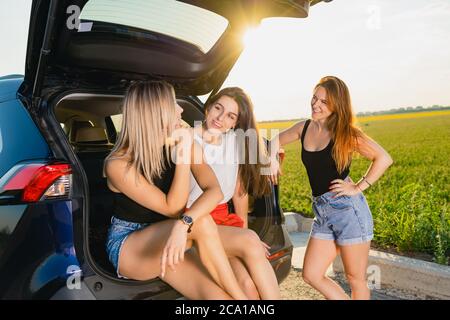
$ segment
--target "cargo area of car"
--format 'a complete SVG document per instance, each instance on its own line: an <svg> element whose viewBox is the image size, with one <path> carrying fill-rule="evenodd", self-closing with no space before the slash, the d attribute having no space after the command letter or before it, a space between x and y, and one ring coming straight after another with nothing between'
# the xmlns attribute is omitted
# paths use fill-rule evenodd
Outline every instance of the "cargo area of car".
<svg viewBox="0 0 450 320"><path fill-rule="evenodd" d="M122 95L95 94L75 93L64 97L54 106L54 114L62 129L72 149L84 171L87 180L88 194L88 210L85 214L84 223L88 225L83 228L89 232L85 236L88 246L89 253L98 268L108 276L115 277L116 273L108 259L105 248L106 237L111 218L113 201L111 192L107 186L106 179L103 175L103 166L104 160L113 147L120 129ZM271 203L270 199L259 199L251 202L249 217L249 226L263 236L271 237L270 227L273 220L269 218L272 213ZM184 108L183 119L188 125L193 125L195 121L201 121L204 116L197 101L193 101L190 97L178 98L178 103ZM273 243L273 239L268 240Z"/></svg>
<svg viewBox="0 0 450 320"><path fill-rule="evenodd" d="M75 157L85 176L84 184L87 189L86 205L83 215L83 231L84 255L99 275L120 281L133 281L118 279L114 269L108 258L105 247L108 228L111 220L113 201L112 192L107 186L106 179L103 175L104 158L111 152L120 130L123 95L77 92L62 96L54 105L53 114L60 126ZM277 274L277 278L281 281L289 274L292 245L283 230L283 222L282 215L279 210L277 190L273 189L272 195L257 199L250 198L249 211L249 228L254 230L260 235L261 239L270 245L276 258L271 262ZM201 102L196 97L177 97L177 102L183 109L183 120L191 127L195 121L201 121L204 116Z"/></svg>

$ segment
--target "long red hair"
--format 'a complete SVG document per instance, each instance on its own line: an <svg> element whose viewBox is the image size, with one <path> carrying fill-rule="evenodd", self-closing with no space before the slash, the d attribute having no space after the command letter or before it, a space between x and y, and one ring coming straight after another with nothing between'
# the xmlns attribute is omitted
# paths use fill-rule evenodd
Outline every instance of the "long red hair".
<svg viewBox="0 0 450 320"><path fill-rule="evenodd" d="M328 107L332 113L327 120L327 127L331 134L334 144L332 155L339 173L343 172L350 164L352 160L353 152L356 150L358 138L364 137L364 134L356 125L355 117L352 110L350 94L347 86L343 81L336 77L332 76L326 76L321 79L314 89L321 87L325 89L327 95Z"/></svg>

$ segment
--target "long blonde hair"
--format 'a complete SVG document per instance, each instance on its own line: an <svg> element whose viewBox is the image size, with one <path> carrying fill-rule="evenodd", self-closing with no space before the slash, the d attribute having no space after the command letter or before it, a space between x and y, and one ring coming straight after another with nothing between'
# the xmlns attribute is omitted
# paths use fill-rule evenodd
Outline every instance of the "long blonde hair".
<svg viewBox="0 0 450 320"><path fill-rule="evenodd" d="M105 165L108 160L118 158L123 158L127 159L128 167L132 166L152 184L155 177L160 178L166 167L164 159L163 150L165 145L166 158L169 159L170 149L167 142L175 127L176 119L176 101L174 89L171 85L163 81L139 81L131 84L126 93L123 104L123 115L121 129L116 143L111 152L105 159Z"/></svg>
<svg viewBox="0 0 450 320"><path fill-rule="evenodd" d="M331 134L334 144L332 153L338 172L342 173L350 164L352 160L353 153L356 149L357 145L357 139L366 135L357 127L353 112L349 90L346 84L338 78L333 76L326 76L321 79L314 89L321 87L325 89L327 95L328 107L332 113L327 120L327 127Z"/></svg>

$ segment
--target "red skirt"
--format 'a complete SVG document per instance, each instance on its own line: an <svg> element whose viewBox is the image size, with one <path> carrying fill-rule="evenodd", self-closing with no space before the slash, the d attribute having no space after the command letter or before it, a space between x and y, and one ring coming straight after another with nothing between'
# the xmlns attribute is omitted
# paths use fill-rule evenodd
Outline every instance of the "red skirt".
<svg viewBox="0 0 450 320"><path fill-rule="evenodd" d="M210 213L213 219L217 225L233 226L242 228L244 226L244 222L237 214L228 212L228 204L226 203L222 203L224 204L220 204ZM185 211L189 210L186 207Z"/></svg>

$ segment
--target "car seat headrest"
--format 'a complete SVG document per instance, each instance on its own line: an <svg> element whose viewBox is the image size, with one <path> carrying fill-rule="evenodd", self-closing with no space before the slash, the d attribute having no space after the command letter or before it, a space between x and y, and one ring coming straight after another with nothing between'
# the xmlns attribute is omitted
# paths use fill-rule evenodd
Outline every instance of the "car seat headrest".
<svg viewBox="0 0 450 320"><path fill-rule="evenodd" d="M78 129L76 133L75 142L78 143L85 144L83 143L94 144L108 144L108 139L104 128L100 127L83 127Z"/></svg>

